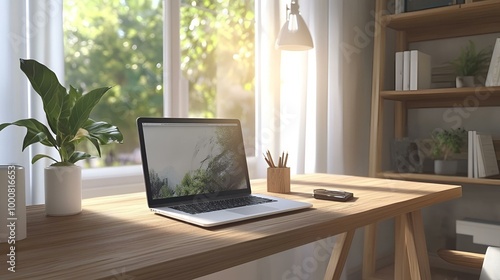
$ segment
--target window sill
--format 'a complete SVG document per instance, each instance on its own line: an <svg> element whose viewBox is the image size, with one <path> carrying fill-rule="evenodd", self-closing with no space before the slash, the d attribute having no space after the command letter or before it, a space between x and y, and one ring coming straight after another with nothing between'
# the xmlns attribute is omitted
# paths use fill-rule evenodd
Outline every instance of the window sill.
<svg viewBox="0 0 500 280"><path fill-rule="evenodd" d="M143 172L141 165L136 165L132 166L109 167L101 168L91 168L82 170L82 198L90 198L94 197L116 195L137 192L141 192L145 191ZM247 162L249 171L250 179L254 179L257 178L257 161L255 157L248 157Z"/></svg>
<svg viewBox="0 0 500 280"><path fill-rule="evenodd" d="M144 181L142 168L139 164L134 166L108 167L102 168L82 169L82 197L85 198L113 195L144 191Z"/></svg>

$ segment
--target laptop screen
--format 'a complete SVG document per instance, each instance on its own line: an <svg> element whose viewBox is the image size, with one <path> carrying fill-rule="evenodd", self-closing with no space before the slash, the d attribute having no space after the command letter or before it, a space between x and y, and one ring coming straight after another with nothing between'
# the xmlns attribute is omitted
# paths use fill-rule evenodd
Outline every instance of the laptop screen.
<svg viewBox="0 0 500 280"><path fill-rule="evenodd" d="M248 171L240 124L238 120L202 119L149 118L139 118L138 123L141 146L141 151L146 183L146 190L148 194L148 201L177 201L201 195L212 196L227 192L234 192L238 193L242 190L249 191Z"/></svg>

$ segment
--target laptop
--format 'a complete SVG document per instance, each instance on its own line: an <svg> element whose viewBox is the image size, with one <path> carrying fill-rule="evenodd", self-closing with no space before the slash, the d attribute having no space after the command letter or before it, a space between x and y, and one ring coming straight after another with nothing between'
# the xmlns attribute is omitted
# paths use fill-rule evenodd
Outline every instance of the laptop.
<svg viewBox="0 0 500 280"><path fill-rule="evenodd" d="M209 227L275 214L307 208L313 206L308 203L264 195L251 194L251 187L249 178L240 122L236 119L159 118L139 117L137 121L148 206L154 213L204 227Z"/></svg>

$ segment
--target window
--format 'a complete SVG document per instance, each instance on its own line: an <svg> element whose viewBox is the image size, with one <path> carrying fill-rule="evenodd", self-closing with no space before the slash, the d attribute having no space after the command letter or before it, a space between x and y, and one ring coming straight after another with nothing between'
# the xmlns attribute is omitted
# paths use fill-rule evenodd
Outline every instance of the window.
<svg viewBox="0 0 500 280"><path fill-rule="evenodd" d="M255 128L255 78L254 9L254 0L233 1L229 0L207 1L196 1L182 0L180 10L180 37L181 59L180 64L183 78L187 86L181 88L187 88L188 102L188 116L193 117L201 117L238 118L241 122L248 156L254 156Z"/></svg>
<svg viewBox="0 0 500 280"><path fill-rule="evenodd" d="M94 158L85 163L86 167L120 166L140 163L139 146L135 121L138 116L163 116L163 82L163 37L163 2L158 0L110 0L106 1L98 0L84 1L64 0L65 74L66 84L86 92L96 87L112 86L91 114L91 118L103 120L118 126L124 136L124 143L102 146L102 158ZM95 153L89 142L83 149Z"/></svg>
<svg viewBox="0 0 500 280"><path fill-rule="evenodd" d="M113 86L93 111L91 117L100 120L104 120L118 126L124 135L124 143L102 146L102 157L85 162L86 167L120 166L141 163L135 121L138 116L163 116L163 43L170 43L168 38L163 38L163 0L90 0L86 1L64 0L65 69L65 83L85 92L96 87ZM254 0L234 1L227 0L193 1L182 0L180 7L180 37L182 90L179 94L185 96L188 117L219 118L237 118L241 120L248 157L254 155L255 129L254 66ZM92 146L87 144L83 149L95 154Z"/></svg>
<svg viewBox="0 0 500 280"><path fill-rule="evenodd" d="M65 83L85 92L96 87L113 86L92 113L91 117L100 120L104 120L118 126L124 135L124 143L102 146L102 158L95 158L84 163L84 189L90 189L90 196L100 195L104 192L111 195L114 191L101 189L102 185L128 184L130 188L122 187L116 190L132 189L132 184L142 183L142 170L137 166L140 162L139 145L135 121L138 116L162 116L167 114L164 106L166 94L174 94L176 99L182 100L183 110L177 110L179 117L228 118L241 119L247 156L255 156L255 111L254 78L255 74L254 53L254 0L235 1L225 0L193 1L179 0L175 6L172 1L152 0L89 0L85 1L65 0L63 4L65 46ZM180 44L180 64L174 69L163 68L165 49L164 44ZM182 86L178 92L168 92L169 87L163 79L165 72L178 72ZM163 35L165 26L164 20L175 20L180 33L178 41ZM180 18L164 18L164 9L172 6L179 10ZM92 145L79 148L95 154ZM113 167L105 169L92 167ZM125 168L124 165L137 165Z"/></svg>

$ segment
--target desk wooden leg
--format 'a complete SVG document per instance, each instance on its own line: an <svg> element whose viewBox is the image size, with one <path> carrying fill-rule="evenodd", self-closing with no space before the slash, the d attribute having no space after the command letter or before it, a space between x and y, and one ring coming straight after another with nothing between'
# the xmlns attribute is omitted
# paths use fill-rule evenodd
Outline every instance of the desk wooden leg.
<svg viewBox="0 0 500 280"><path fill-rule="evenodd" d="M406 234L408 230L408 216L405 214L395 218L395 260L394 264L395 274L394 279L410 279L409 260L408 261L407 243Z"/></svg>
<svg viewBox="0 0 500 280"><path fill-rule="evenodd" d="M354 234L354 230L337 235L336 239L332 254L329 261L326 271L324 279L331 279L333 280L340 279L345 262L347 258Z"/></svg>
<svg viewBox="0 0 500 280"><path fill-rule="evenodd" d="M363 259L362 276L363 279L369 279L375 275L376 269L376 261L375 263L376 255L376 239L377 225L376 223L365 226L364 239Z"/></svg>
<svg viewBox="0 0 500 280"><path fill-rule="evenodd" d="M429 262L427 252L422 216L420 211L415 211L403 215L396 218L395 259L395 279L431 279Z"/></svg>
<svg viewBox="0 0 500 280"><path fill-rule="evenodd" d="M413 242L414 248L410 249L408 254L410 262L418 263L418 267L421 279L431 279L430 268L427 247L425 238L425 234L422 215L420 210L418 211L414 211L409 214L413 236Z"/></svg>

